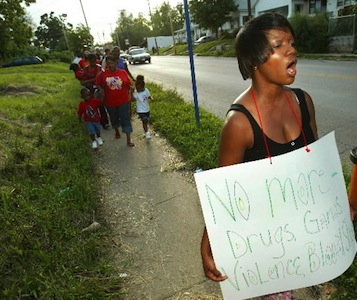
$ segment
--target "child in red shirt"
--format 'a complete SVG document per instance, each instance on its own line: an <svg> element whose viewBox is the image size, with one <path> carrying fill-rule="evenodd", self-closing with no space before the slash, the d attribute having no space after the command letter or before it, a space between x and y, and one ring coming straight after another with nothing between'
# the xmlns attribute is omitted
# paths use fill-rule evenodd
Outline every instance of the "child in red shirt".
<svg viewBox="0 0 357 300"><path fill-rule="evenodd" d="M122 126L122 131L126 134L127 140L127 144L130 148L136 146L131 140L131 136L132 128L130 110L131 100L129 95L129 91L132 87L129 77L126 71L117 68L117 59L113 56L109 55L106 59L107 67L105 71L101 71L97 76L95 84L98 87L103 89L105 95L104 102L110 118L111 124L115 132L115 138L119 139L121 136L119 130Z"/></svg>
<svg viewBox="0 0 357 300"><path fill-rule="evenodd" d="M100 122L100 118L99 107L102 103L101 97L95 93L95 97L93 97L89 89L84 87L80 92L82 100L78 106L77 113L80 123L84 122L88 130L89 135L91 139L92 143L91 142L92 149L97 149L99 144L99 146L103 145L103 141L101 137Z"/></svg>
<svg viewBox="0 0 357 300"><path fill-rule="evenodd" d="M97 73L98 74L101 70L101 66L97 63L97 59L95 54L88 54L87 56L87 60L89 64L83 69L83 73L81 81L82 85L86 87L92 92L94 92L94 90L93 86L96 80Z"/></svg>
<svg viewBox="0 0 357 300"><path fill-rule="evenodd" d="M96 78L98 74L101 70L101 66L97 63L97 58L95 54L91 53L87 55L87 61L90 64L83 69L83 74L81 78L81 84L86 87L93 93L94 91L94 84L96 80ZM100 116L101 114L100 124L102 125L103 129L108 129L109 127L109 122L107 113L106 109L103 104L99 106Z"/></svg>
<svg viewBox="0 0 357 300"><path fill-rule="evenodd" d="M81 81L83 76L83 71L78 64L74 63L73 62L70 66L69 70L73 71L74 73L74 75L77 80Z"/></svg>

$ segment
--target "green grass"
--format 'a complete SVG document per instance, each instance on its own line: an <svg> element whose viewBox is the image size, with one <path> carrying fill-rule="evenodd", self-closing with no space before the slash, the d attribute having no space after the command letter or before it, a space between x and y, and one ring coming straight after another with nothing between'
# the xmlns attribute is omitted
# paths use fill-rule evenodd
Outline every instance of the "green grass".
<svg viewBox="0 0 357 300"><path fill-rule="evenodd" d="M147 85L154 96L155 94L155 100L152 104L151 118L154 128L162 134L181 154L184 159L192 169L196 168L209 169L217 166L217 161L218 145L220 130L223 122L213 115L200 108L200 126L198 127L196 121L194 107L186 103L182 97L180 97L176 91L163 91L161 86L152 83Z"/></svg>
<svg viewBox="0 0 357 300"><path fill-rule="evenodd" d="M93 153L88 145L88 138L85 129L79 125L75 113L79 99L79 85L65 63L0 69L0 128L2 135L0 146L0 225L2 229L0 236L0 299L123 299L122 282L111 260L108 241L111 233L101 215L100 210L96 169ZM156 100L152 104L152 126L178 150L187 163L185 167L191 171L197 168L208 169L216 167L219 137L222 121L217 117L200 108L200 127L196 123L194 107L183 100L176 91L163 89L160 85L148 83L148 87ZM354 299L354 288L356 281L357 266L355 262L344 275L333 281L337 288L334 299ZM93 222L93 214L102 225L100 230L90 233L81 231ZM349 174L345 171L347 183Z"/></svg>
<svg viewBox="0 0 357 300"><path fill-rule="evenodd" d="M205 56L228 56L235 57L234 43L234 39L218 39L216 40L210 41L202 44L193 46L193 52L198 55ZM187 44L176 44L176 55L188 55L188 48ZM166 47L160 48L160 55L175 55L175 50L173 46Z"/></svg>
<svg viewBox="0 0 357 300"><path fill-rule="evenodd" d="M88 138L83 128L78 125L78 120L75 114L79 97L79 85L68 70L66 64L47 64L42 66L34 66L0 69L0 125L2 136L0 147L0 225L2 229L0 236L1 253L0 258L0 298L13 299L119 299L121 294L121 281L115 269L109 264L105 244L110 231L103 229L90 234L81 232L93 222L93 211L98 210L98 186L95 165L91 150L88 146Z"/></svg>

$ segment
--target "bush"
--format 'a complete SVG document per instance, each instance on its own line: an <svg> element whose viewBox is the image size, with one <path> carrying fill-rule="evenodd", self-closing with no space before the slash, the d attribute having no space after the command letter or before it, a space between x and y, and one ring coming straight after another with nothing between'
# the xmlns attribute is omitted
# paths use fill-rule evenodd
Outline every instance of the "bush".
<svg viewBox="0 0 357 300"><path fill-rule="evenodd" d="M219 37L221 39L234 39L237 33L236 31L230 32L226 30L224 30L220 32Z"/></svg>
<svg viewBox="0 0 357 300"><path fill-rule="evenodd" d="M71 52L67 51L63 51L59 52L60 51L54 51L56 52L51 52L49 53L49 57L48 59L53 61L56 62L62 62L70 64L72 62L73 58L73 56Z"/></svg>
<svg viewBox="0 0 357 300"><path fill-rule="evenodd" d="M306 53L327 53L328 51L329 40L328 31L328 18L326 14L319 14L315 16L309 16L297 14L289 20L295 32L296 38L296 46L298 51Z"/></svg>

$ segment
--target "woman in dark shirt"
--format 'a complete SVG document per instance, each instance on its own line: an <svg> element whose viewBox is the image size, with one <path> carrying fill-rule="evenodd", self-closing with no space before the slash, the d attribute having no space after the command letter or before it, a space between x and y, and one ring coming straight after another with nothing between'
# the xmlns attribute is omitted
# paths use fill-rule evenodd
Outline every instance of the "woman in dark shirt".
<svg viewBox="0 0 357 300"><path fill-rule="evenodd" d="M318 139L313 102L309 94L299 89L294 90L285 86L294 83L296 74L297 52L294 45L295 39L293 30L286 18L279 14L269 13L259 16L246 23L237 35L236 42L236 50L239 68L244 79L251 78L252 85L235 100L228 113L222 129L219 152L219 166L226 166L279 155L305 146L308 151L308 144ZM212 255L206 229L203 234L201 245L201 252L205 276L214 281L222 281L227 279L216 267ZM292 299L291 291L281 293L284 299ZM263 296L263 299L277 299L277 294Z"/></svg>

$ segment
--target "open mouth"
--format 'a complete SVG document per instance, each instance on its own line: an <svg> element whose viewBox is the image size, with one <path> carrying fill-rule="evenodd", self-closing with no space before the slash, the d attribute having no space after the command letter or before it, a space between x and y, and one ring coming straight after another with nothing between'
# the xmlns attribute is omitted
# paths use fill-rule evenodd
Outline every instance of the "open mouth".
<svg viewBox="0 0 357 300"><path fill-rule="evenodd" d="M288 64L287 69L287 71L290 76L295 76L297 72L296 67L296 63L297 63L296 59L292 61Z"/></svg>

